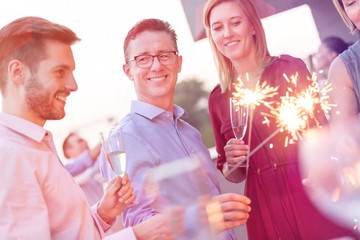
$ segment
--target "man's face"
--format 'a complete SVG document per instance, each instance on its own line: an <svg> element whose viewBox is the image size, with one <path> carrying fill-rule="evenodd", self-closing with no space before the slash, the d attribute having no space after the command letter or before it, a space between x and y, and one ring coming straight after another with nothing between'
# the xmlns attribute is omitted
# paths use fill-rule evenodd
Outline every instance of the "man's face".
<svg viewBox="0 0 360 240"><path fill-rule="evenodd" d="M182 60L181 56L176 56L174 63L170 65L164 65L155 57L151 66L147 68L142 68L138 67L135 61L131 61L124 65L124 70L128 77L134 82L135 88L137 94L138 100L146 102L157 106L162 105L164 101L173 101L175 87L177 80L177 76L181 69ZM141 55L157 55L165 52L176 51L175 44L168 33L162 32L152 32L146 31L136 36L135 40L131 40L128 47L130 60L134 57Z"/></svg>
<svg viewBox="0 0 360 240"><path fill-rule="evenodd" d="M69 45L53 40L47 40L46 47L46 55L45 59L39 62L36 72L32 73L25 83L25 98L27 105L29 116L32 119L37 122L44 122L47 120L55 120L62 119L65 115L65 109L66 99L72 91L77 91L77 84L74 78L73 73L75 68L75 64L72 51Z"/></svg>

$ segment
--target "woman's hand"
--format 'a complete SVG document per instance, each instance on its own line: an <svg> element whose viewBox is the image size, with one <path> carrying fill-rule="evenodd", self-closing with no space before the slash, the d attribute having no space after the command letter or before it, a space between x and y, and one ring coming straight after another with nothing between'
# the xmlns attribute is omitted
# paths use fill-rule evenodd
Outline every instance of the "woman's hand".
<svg viewBox="0 0 360 240"><path fill-rule="evenodd" d="M225 153L226 161L229 166L234 166L238 163L244 161L244 160L249 152L249 147L245 143L243 140L232 138L227 143L224 148Z"/></svg>

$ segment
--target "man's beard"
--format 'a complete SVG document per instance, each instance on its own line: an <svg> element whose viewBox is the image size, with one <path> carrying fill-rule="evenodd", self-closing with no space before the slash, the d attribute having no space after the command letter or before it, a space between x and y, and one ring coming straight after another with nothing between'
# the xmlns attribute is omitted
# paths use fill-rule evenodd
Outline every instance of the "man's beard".
<svg viewBox="0 0 360 240"><path fill-rule="evenodd" d="M25 98L29 108L35 114L42 119L47 120L57 120L62 119L65 115L65 111L56 109L52 104L54 97L49 95L48 91L42 85L39 80L34 77L31 77L25 87L26 94Z"/></svg>

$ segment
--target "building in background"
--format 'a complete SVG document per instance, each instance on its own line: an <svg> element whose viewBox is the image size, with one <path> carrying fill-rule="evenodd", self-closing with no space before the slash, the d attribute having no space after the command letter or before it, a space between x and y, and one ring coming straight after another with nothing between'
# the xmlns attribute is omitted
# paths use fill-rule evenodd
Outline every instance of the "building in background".
<svg viewBox="0 0 360 240"><path fill-rule="evenodd" d="M288 0L284 1L274 0L253 0L261 18L265 18L302 5L308 5L311 10L319 35L320 40L330 35L338 35L343 37L348 42L352 42L360 37L358 32L354 37L350 34L348 29L343 23L339 15L333 5L332 1L326 0ZM194 41L197 41L206 37L205 35L205 31L202 25L202 11L206 0L181 0L187 19L189 25L193 35Z"/></svg>

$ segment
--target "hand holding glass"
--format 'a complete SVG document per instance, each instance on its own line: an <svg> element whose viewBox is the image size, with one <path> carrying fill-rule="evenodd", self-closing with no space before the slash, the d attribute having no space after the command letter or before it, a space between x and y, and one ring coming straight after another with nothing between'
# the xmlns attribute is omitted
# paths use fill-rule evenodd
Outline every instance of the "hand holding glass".
<svg viewBox="0 0 360 240"><path fill-rule="evenodd" d="M123 178L125 174L126 170L126 156L125 143L121 129L119 129L119 132L112 132L106 140L105 141L104 134L100 133L102 141L103 146L103 150L106 156L106 158L111 167L112 170L119 176ZM138 201L137 203L136 201L126 206L129 207L134 207L138 205Z"/></svg>

